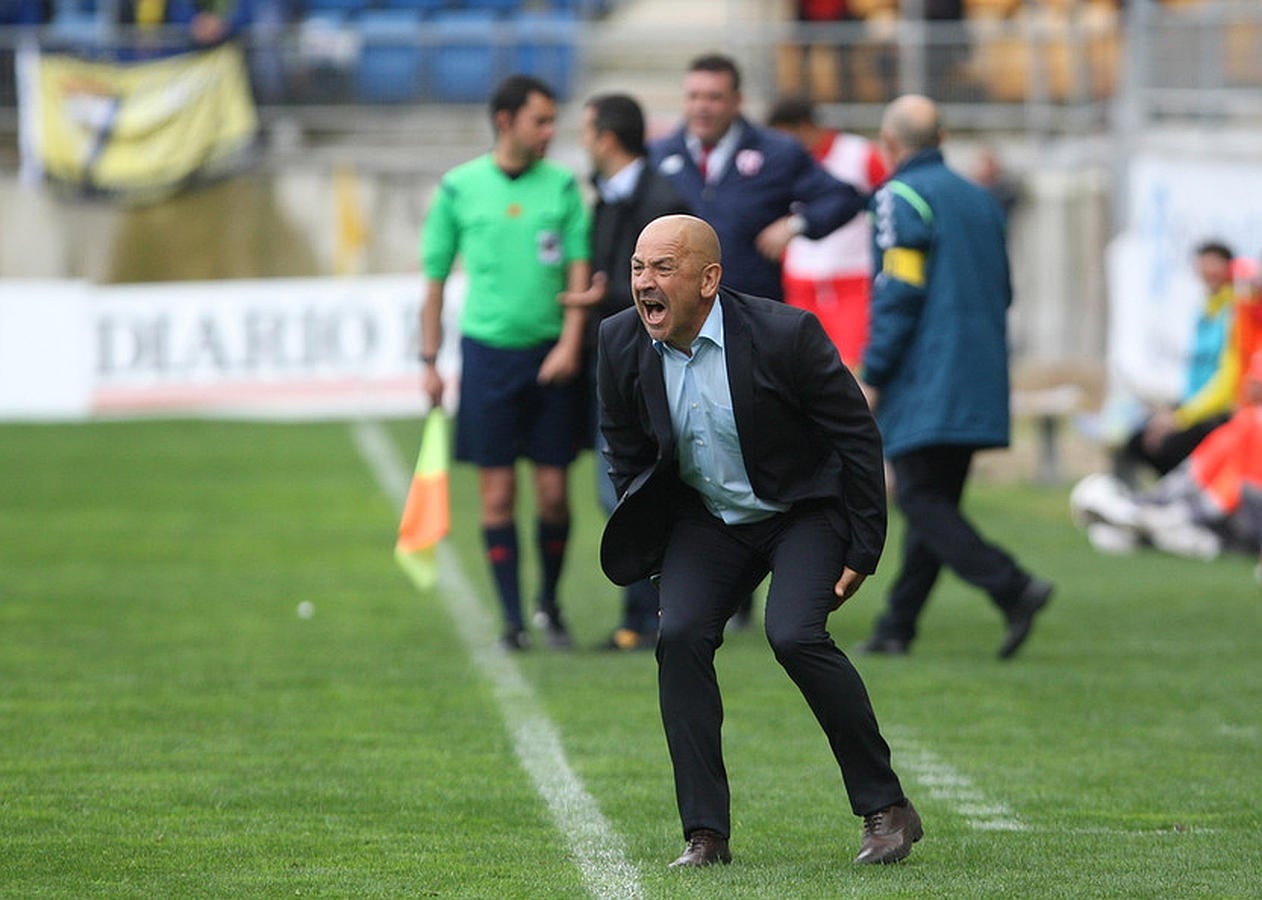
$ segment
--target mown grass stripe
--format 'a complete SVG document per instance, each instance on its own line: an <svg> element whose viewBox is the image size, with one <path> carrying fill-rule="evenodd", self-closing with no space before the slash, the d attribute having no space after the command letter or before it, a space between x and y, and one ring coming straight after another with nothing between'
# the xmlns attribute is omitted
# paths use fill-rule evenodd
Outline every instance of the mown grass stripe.
<svg viewBox="0 0 1262 900"><path fill-rule="evenodd" d="M569 764L557 729L539 703L532 688L511 657L495 644L496 619L479 601L451 548L445 542L438 546L438 595L477 667L491 685L518 759L551 811L588 888L598 898L631 898L643 896L638 872L625 856L623 843ZM353 441L381 489L402 510L411 474L385 430L376 422L355 422L352 427Z"/></svg>
<svg viewBox="0 0 1262 900"><path fill-rule="evenodd" d="M912 734L904 728L889 729L892 744L896 749L900 768L906 768L931 798L948 805L974 829L986 831L1025 831L1028 826L1005 804L987 796L970 778L918 742Z"/></svg>

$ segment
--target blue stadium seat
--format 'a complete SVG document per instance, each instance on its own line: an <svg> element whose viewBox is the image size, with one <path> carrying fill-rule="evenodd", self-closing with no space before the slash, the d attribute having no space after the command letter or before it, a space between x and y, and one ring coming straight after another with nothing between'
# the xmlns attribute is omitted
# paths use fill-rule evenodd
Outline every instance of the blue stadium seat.
<svg viewBox="0 0 1262 900"><path fill-rule="evenodd" d="M100 46L104 36L103 23L94 12L88 12L64 10L50 22L46 49L67 50L78 53L89 53L92 49Z"/></svg>
<svg viewBox="0 0 1262 900"><path fill-rule="evenodd" d="M17 25L39 25L45 23L45 10L42 3L37 0L0 0L0 26Z"/></svg>
<svg viewBox="0 0 1262 900"><path fill-rule="evenodd" d="M302 5L305 9L308 17L320 13L341 13L349 15L355 14L367 8L370 0L302 0Z"/></svg>
<svg viewBox="0 0 1262 900"><path fill-rule="evenodd" d="M575 75L579 27L577 19L572 14L561 12L522 12L515 20L515 38L513 60L513 69L540 78L555 90L560 100L568 99L572 90Z"/></svg>
<svg viewBox="0 0 1262 900"><path fill-rule="evenodd" d="M300 23L298 44L299 82L298 99L303 102L327 103L347 101L352 90L350 69L356 62L353 45L348 46L347 37L354 33L344 10L311 10Z"/></svg>
<svg viewBox="0 0 1262 900"><path fill-rule="evenodd" d="M436 99L446 102L481 102L487 99L494 87L503 76L503 54L496 42L497 17L485 9L439 13L431 23L436 41L432 62L432 87Z"/></svg>
<svg viewBox="0 0 1262 900"><path fill-rule="evenodd" d="M458 3L458 0L378 0L377 4L380 8L389 9L405 9L418 11L427 17L447 9Z"/></svg>
<svg viewBox="0 0 1262 900"><path fill-rule="evenodd" d="M345 10L329 8L330 9L309 9L300 23L301 27L310 28L319 28L338 29L347 27L349 20L349 15Z"/></svg>
<svg viewBox="0 0 1262 900"><path fill-rule="evenodd" d="M514 17L524 5L524 0L459 0L459 5L463 10L491 12L501 17Z"/></svg>
<svg viewBox="0 0 1262 900"><path fill-rule="evenodd" d="M614 0L549 0L549 6L555 12L568 12L579 18L592 19L602 18L610 12L616 4Z"/></svg>
<svg viewBox="0 0 1262 900"><path fill-rule="evenodd" d="M371 9L361 12L356 21L361 43L356 75L357 92L360 99L368 102L391 103L408 102L418 100L424 91L423 76L424 49L420 46L422 13L418 10L400 9Z"/></svg>
<svg viewBox="0 0 1262 900"><path fill-rule="evenodd" d="M51 21L68 18L73 19L81 18L85 16L95 16L98 11L96 0L55 0L51 5ZM16 0L16 6L38 7L42 5L38 0Z"/></svg>

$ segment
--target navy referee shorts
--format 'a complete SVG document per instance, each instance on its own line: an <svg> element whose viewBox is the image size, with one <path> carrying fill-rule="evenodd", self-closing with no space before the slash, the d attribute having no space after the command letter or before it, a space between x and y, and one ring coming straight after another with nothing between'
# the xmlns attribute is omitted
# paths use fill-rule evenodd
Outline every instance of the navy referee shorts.
<svg viewBox="0 0 1262 900"><path fill-rule="evenodd" d="M577 456L580 396L575 379L562 385L540 385L537 380L538 371L554 342L523 349L497 348L463 336L460 397L457 418L455 458L484 468L512 466L523 455L538 465L565 467Z"/></svg>

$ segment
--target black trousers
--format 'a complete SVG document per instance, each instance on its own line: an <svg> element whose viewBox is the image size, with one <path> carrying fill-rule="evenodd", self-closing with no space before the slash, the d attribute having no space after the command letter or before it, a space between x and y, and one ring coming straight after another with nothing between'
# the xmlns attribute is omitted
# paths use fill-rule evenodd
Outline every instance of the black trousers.
<svg viewBox="0 0 1262 900"><path fill-rule="evenodd" d="M650 640L655 637L658 625L658 588L653 582L646 578L623 588L622 615L619 627L631 630ZM606 469L602 453L605 443L600 427L600 415L597 380L594 362L595 348L589 348L589 367L587 384L590 416L593 427L593 450L596 475L597 496L607 516L611 514L617 502L616 491Z"/></svg>
<svg viewBox="0 0 1262 900"><path fill-rule="evenodd" d="M984 540L959 508L974 452L973 447L944 445L921 448L890 459L894 475L896 502L906 521L901 568L887 598L887 607L876 626L876 637L911 641L916 636L916 623L944 564L963 580L987 592L995 604L1005 613L1013 607L1031 579L1004 550Z"/></svg>
<svg viewBox="0 0 1262 900"><path fill-rule="evenodd" d="M674 527L664 558L660 586L661 618L657 651L660 707L675 778L677 802L685 836L702 827L730 836L730 795L721 745L723 707L714 666L715 651L723 643L724 625L739 601L768 574L772 574L764 617L766 634L777 660L798 687L824 731L838 763L853 812L862 816L901 801L904 796L861 678L827 632L827 617L837 601L832 590L844 567L845 545L818 506L802 506L755 524L728 526L705 510L699 500L688 504Z"/></svg>
<svg viewBox="0 0 1262 900"><path fill-rule="evenodd" d="M1143 427L1136 431L1121 449L1116 464L1123 471L1118 474L1128 481L1126 469L1139 462L1148 464L1160 475L1168 474L1189 456L1208 434L1228 420L1229 416L1219 416L1172 433L1165 438L1153 452L1144 445L1143 437L1144 433Z"/></svg>

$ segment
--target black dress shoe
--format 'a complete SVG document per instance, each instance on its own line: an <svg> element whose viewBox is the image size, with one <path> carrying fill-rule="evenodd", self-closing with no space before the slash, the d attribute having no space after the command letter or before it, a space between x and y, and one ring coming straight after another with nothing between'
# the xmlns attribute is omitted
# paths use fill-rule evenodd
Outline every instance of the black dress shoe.
<svg viewBox="0 0 1262 900"><path fill-rule="evenodd" d="M535 614L534 621L536 625L542 632L546 643L552 650L568 650L573 648L573 640L559 613L555 611L549 612L541 610Z"/></svg>
<svg viewBox="0 0 1262 900"><path fill-rule="evenodd" d="M998 652L999 659L1009 659L1014 656L1028 637L1035 617L1049 602L1054 589L1053 584L1038 578L1031 578L1030 582L1023 591L1017 603L1007 614L1008 626Z"/></svg>
<svg viewBox="0 0 1262 900"><path fill-rule="evenodd" d="M855 863L872 864L882 864L896 862L908 856L914 843L923 837L923 829L920 817L910 801L906 800L902 805L893 805L864 817L864 830L861 850L855 859Z"/></svg>
<svg viewBox="0 0 1262 900"><path fill-rule="evenodd" d="M668 866L671 867L702 867L717 863L727 864L731 862L731 855L727 839L715 831L703 828L694 830L689 836L685 852Z"/></svg>
<svg viewBox="0 0 1262 900"><path fill-rule="evenodd" d="M909 641L898 638L873 636L866 641L854 647L855 652L865 655L884 655L897 656L906 655L909 651Z"/></svg>
<svg viewBox="0 0 1262 900"><path fill-rule="evenodd" d="M530 635L524 630L520 628L510 627L501 638L498 645L505 650L511 652L519 652L528 650L531 645Z"/></svg>

